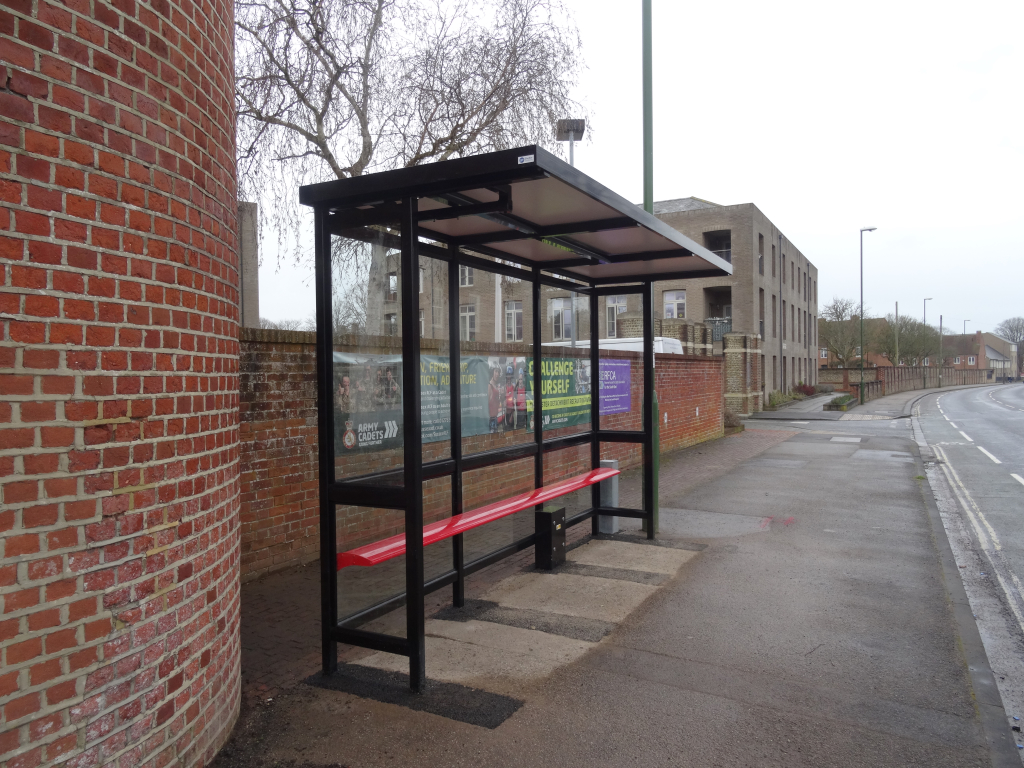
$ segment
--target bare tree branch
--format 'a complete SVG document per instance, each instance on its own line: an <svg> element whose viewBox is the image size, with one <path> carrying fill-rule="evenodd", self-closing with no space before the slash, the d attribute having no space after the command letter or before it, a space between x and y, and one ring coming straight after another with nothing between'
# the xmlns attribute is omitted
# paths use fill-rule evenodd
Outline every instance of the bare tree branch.
<svg viewBox="0 0 1024 768"><path fill-rule="evenodd" d="M301 213L297 203L297 186L531 143L554 146L554 122L583 112L570 96L581 68L579 33L558 0L236 0L236 85L240 197L261 202L279 236L279 243L298 255Z"/></svg>

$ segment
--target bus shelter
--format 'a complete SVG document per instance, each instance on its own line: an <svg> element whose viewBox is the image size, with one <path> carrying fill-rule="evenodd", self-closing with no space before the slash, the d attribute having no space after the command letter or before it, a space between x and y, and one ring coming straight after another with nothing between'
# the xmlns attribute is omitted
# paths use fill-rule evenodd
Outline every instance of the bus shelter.
<svg viewBox="0 0 1024 768"><path fill-rule="evenodd" d="M420 691L425 681L425 595L451 584L455 606L463 605L466 576L546 539L539 522L532 530L507 525L502 535L465 540L485 523L575 489L590 496L556 524L560 530L590 520L596 534L599 514L644 519L648 537L654 538L654 281L731 275L731 264L536 145L301 187L300 202L314 209L323 673L337 669L337 644L342 643L408 656L411 688ZM634 423L613 417L598 383L620 363L601 358L601 321L614 322L614 313L599 318L599 301L638 295L642 318L642 392ZM603 445L625 443L642 446L642 508L602 507L598 479ZM532 462L532 494L501 500L503 482ZM575 477L545 485L545 464L574 449ZM366 630L365 623L405 605L405 634ZM489 504L478 510L466 493L471 481L482 485ZM362 575L389 566L394 582L388 585ZM356 606L343 593L355 591L362 597ZM361 570L351 589L340 582ZM494 313L487 339L477 337Z"/></svg>

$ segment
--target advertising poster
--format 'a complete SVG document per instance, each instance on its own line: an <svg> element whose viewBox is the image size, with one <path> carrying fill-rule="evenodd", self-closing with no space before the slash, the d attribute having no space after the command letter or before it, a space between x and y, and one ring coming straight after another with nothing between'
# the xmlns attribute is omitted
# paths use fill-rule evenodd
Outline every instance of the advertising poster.
<svg viewBox="0 0 1024 768"><path fill-rule="evenodd" d="M619 413L628 413L631 409L631 362L627 359L601 359L600 364L599 389L599 406L601 415L609 415Z"/></svg>
<svg viewBox="0 0 1024 768"><path fill-rule="evenodd" d="M336 453L397 449L403 445L403 388L401 355L363 355L334 352ZM504 356L469 356L462 358L460 376L463 437L533 429L533 362L531 358ZM544 400L545 429L590 424L591 368L588 358L542 358L541 383ZM420 372L421 404L420 429L424 443L450 439L450 410L451 371L448 357L421 355ZM629 412L631 408L629 360L601 360L600 403L601 414Z"/></svg>
<svg viewBox="0 0 1024 768"><path fill-rule="evenodd" d="M590 371L591 367L589 358L545 358L541 362L541 391L543 398L543 413L544 429L551 429L590 423L591 382ZM530 429L532 430L533 400L531 396L528 401L528 408L531 415ZM532 359L530 360L530 369L532 375Z"/></svg>
<svg viewBox="0 0 1024 768"><path fill-rule="evenodd" d="M335 388L334 398L335 448L336 454L366 450L378 450L399 447L403 444L402 379L401 355L352 355L334 352Z"/></svg>

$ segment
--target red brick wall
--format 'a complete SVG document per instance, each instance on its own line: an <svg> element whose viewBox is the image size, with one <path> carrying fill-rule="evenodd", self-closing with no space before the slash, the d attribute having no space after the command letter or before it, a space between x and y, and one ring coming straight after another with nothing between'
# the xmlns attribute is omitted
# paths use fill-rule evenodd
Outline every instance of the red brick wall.
<svg viewBox="0 0 1024 768"><path fill-rule="evenodd" d="M0 566L0 766L193 766L207 763L234 723L239 702L238 567L237 289L232 4L223 0L90 0L0 0Z"/></svg>
<svg viewBox="0 0 1024 768"><path fill-rule="evenodd" d="M241 464L242 581L318 557L318 521L315 354L313 333L241 330ZM657 356L656 385L662 417L660 438L663 451L675 450L723 435L723 358L665 354ZM533 461L529 459L464 474L464 503L467 510L533 488ZM403 513L393 510L348 507L338 509L339 547L347 550L403 530ZM632 412L602 418L602 428L640 430L643 386L642 361L637 353L605 351L602 356L631 358ZM589 445L548 453L545 457L545 483L550 483L578 473L589 461ZM389 462L401 465L400 450L350 456L339 461L339 476L382 469ZM429 482L425 488L425 517L429 521L450 515L450 485L447 477ZM463 441L466 454L533 440L531 432L471 436ZM628 444L604 444L602 457L619 459L623 469L639 465L641 450ZM446 441L424 445L425 461L448 455ZM479 353L496 353L491 344L477 343ZM549 432L552 437L586 428L578 427Z"/></svg>
<svg viewBox="0 0 1024 768"><path fill-rule="evenodd" d="M243 580L289 565L316 559L318 555L317 423L314 334L282 331L264 331L243 328L241 332L240 367L240 486L241 568Z"/></svg>

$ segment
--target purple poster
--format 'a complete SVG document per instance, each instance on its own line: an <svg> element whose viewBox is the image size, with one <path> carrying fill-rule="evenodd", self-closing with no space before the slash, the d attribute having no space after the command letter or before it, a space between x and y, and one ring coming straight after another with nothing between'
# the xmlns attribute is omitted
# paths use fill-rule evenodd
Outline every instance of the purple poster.
<svg viewBox="0 0 1024 768"><path fill-rule="evenodd" d="M599 414L604 415L629 412L631 408L631 380L630 359L601 359L600 364L599 387Z"/></svg>

